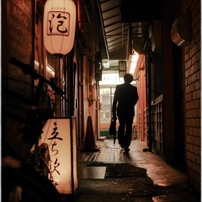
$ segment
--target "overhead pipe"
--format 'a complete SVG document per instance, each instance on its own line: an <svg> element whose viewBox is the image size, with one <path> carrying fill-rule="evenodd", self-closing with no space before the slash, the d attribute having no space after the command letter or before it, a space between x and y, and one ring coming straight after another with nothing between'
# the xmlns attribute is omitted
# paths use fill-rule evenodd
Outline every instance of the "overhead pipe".
<svg viewBox="0 0 202 202"><path fill-rule="evenodd" d="M105 45L106 49L107 57L108 61L110 59L109 56L109 52L108 45L105 33L104 28L104 24L103 19L102 12L100 4L100 2L101 1L97 0L97 4L99 12L101 23L103 35Z"/></svg>

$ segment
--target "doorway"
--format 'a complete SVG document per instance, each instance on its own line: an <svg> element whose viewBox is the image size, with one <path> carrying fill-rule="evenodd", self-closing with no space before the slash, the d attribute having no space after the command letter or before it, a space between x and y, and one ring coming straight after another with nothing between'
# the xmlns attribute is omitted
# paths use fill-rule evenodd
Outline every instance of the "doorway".
<svg viewBox="0 0 202 202"><path fill-rule="evenodd" d="M116 68L116 70L112 70L108 69L110 70L103 70L102 73L102 79L99 83L99 87L100 103L100 113L99 117L100 123L99 122L100 128L100 137L108 137L109 135L109 127L111 120L111 116L112 106L116 85L123 83L123 78L121 77L119 77L119 72Z"/></svg>
<svg viewBox="0 0 202 202"><path fill-rule="evenodd" d="M110 124L112 115L111 113L112 111L112 107L114 96L115 90L117 85L125 83L123 77L120 77L119 72L118 70L104 70L102 73L102 81L99 82L99 89L100 101L99 118L100 122L99 125L100 131L100 135L101 139L103 137L110 138L109 129ZM135 81L130 84L135 85L136 85L136 81ZM117 120L117 128L118 126L118 118ZM135 123L136 118L135 116L134 121Z"/></svg>
<svg viewBox="0 0 202 202"><path fill-rule="evenodd" d="M174 57L173 62L174 72L173 70L174 92L174 114L175 120L174 118L175 140L175 152L176 162L179 166L184 167L185 165L185 132L184 125L185 127L184 114L184 102L185 104L184 97L184 75L181 73L184 72L182 58L182 52L181 48L177 46L173 46L173 53Z"/></svg>
<svg viewBox="0 0 202 202"><path fill-rule="evenodd" d="M110 86L106 86L104 87L100 87L100 99L101 103L100 112L100 135L101 137L106 136L106 138L109 134L108 131L111 119L111 112L113 100L114 95L115 87Z"/></svg>

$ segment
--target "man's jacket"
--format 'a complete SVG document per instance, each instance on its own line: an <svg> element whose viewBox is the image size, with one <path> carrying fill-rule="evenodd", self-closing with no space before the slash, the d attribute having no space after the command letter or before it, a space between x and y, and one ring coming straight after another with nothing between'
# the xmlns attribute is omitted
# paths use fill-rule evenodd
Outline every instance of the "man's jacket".
<svg viewBox="0 0 202 202"><path fill-rule="evenodd" d="M117 115L119 116L123 114L126 114L130 116L135 115L134 108L134 107L138 100L137 87L134 86L130 84L124 83L125 84L117 85L116 88L114 96L113 106L112 110L114 114L115 113L117 107Z"/></svg>

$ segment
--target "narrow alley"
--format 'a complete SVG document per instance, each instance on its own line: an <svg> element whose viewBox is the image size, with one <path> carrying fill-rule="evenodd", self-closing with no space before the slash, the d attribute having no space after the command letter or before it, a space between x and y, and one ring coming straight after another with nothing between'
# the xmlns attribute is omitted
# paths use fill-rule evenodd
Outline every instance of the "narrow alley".
<svg viewBox="0 0 202 202"><path fill-rule="evenodd" d="M78 192L73 199L73 201L80 202L106 202L104 201L118 202L128 201L134 202L157 202L172 201L185 202L187 201L192 202L196 202L200 201L199 196L189 187L187 175L170 166L159 156L151 152L143 151L146 147L146 143L139 140L133 140L130 149L130 153L124 153L116 141L115 146L110 138L103 141L97 141L97 145L100 151L94 152L79 152L79 187Z"/></svg>
<svg viewBox="0 0 202 202"><path fill-rule="evenodd" d="M34 0L2 0L1 19L2 28L1 39L1 150L2 155L1 168L1 190L3 202L61 202L101 202L199 202L201 197L201 57L201 1L196 0ZM114 145L112 137L117 137Z"/></svg>

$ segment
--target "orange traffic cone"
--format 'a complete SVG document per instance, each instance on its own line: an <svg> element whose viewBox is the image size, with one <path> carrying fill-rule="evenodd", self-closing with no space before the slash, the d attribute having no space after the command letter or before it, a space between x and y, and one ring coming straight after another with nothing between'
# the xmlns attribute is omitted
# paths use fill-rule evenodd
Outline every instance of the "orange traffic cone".
<svg viewBox="0 0 202 202"><path fill-rule="evenodd" d="M95 141L93 129L91 116L88 116L87 125L85 140L84 152L85 151L97 151L99 150L95 143Z"/></svg>

